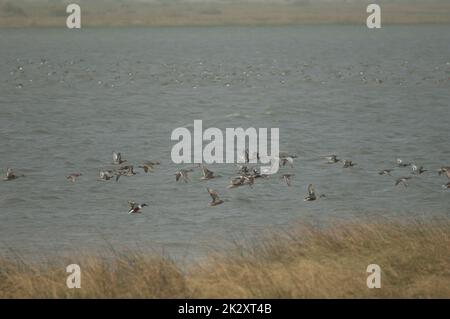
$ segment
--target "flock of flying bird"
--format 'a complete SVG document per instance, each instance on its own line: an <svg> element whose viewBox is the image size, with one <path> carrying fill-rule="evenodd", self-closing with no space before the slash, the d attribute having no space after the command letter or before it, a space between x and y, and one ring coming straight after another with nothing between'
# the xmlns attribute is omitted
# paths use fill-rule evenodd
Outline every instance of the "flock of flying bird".
<svg viewBox="0 0 450 319"><path fill-rule="evenodd" d="M248 148L244 152L245 163L238 166L238 175L232 178L228 187L230 189L248 185L251 188L257 178L268 178L272 175L263 174L253 167L249 167L250 159ZM128 165L126 160L122 159L121 152L113 152L113 165L119 166L114 170L101 170L99 174L99 180L103 181L114 180L117 182L121 176L132 176L136 175L133 165ZM198 167L185 168L181 169L174 174L176 182L183 182L188 183L190 180L189 173L193 172L196 168L200 168L202 175L202 180L209 180L214 178L221 177L210 170L203 164L198 164ZM408 186L407 182L415 175L420 175L427 171L423 166L418 166L412 163L405 163L401 159L397 159L397 166L401 168L411 168L411 175L397 178L395 182L395 186L402 184L406 187ZM325 157L328 164L343 163L343 168L351 168L357 164L350 160L341 160L334 154ZM294 160L297 156L288 154L283 152L279 154L280 164L281 167L288 165L292 168ZM308 190L308 194L303 201L313 201L322 198L326 198L325 194L316 194L314 185L309 183ZM206 186L206 189L212 199L209 205L216 206L224 203L224 200L220 199L218 192ZM141 213L143 207L148 206L146 203L138 204L132 201L128 201L129 209L127 214L132 214ZM153 172L156 165L160 164L159 162L147 161L138 166L146 173ZM25 175L16 175L12 169L8 167L4 180L9 181L14 180ZM450 180L450 166L442 166L438 171L438 176L445 174ZM284 174L280 177L289 186L293 185L291 181L295 174ZM78 177L83 175L80 173L74 173L65 177L69 182L75 182ZM392 169L383 169L378 172L379 175L386 175L391 176ZM450 189L450 181L441 186L445 189ZM259 159L258 152L255 157Z"/></svg>

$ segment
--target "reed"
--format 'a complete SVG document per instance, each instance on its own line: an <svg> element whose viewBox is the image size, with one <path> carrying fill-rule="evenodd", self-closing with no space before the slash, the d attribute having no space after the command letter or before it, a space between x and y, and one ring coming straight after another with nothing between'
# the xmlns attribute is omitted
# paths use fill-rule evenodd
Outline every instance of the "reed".
<svg viewBox="0 0 450 319"><path fill-rule="evenodd" d="M43 262L29 261L19 257L13 258L0 257L0 298L383 298L450 298L450 219L436 221L392 222L363 222L343 224L325 228L320 228L302 224L296 225L285 231L271 231L263 236L234 244L226 252L210 253L206 258L192 263L186 268L166 256L151 256L141 253L128 252L116 253L114 258L105 258L97 256L81 256L77 259L82 271L80 289L67 289L65 267L75 259L51 259ZM380 289L368 289L366 285L366 267L373 263L378 264L382 271Z"/></svg>

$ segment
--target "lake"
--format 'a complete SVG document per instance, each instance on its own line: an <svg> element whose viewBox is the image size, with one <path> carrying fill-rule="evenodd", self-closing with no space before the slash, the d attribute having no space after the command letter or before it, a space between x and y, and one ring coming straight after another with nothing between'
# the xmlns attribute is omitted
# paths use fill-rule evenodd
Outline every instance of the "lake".
<svg viewBox="0 0 450 319"><path fill-rule="evenodd" d="M78 31L63 29L0 29L0 167L4 176L7 166L26 177L0 183L0 252L35 256L64 255L76 252L134 249L166 252L178 258L196 256L221 248L224 243L260 234L264 230L286 226L301 221L320 226L360 219L394 218L403 219L450 216L450 191L440 187L449 180L436 174L440 166L450 166L450 26L425 26L385 26L379 30L370 30L363 26L347 26L140 28L85 28ZM190 183L176 183L174 173L185 165L175 165L171 159L171 132L178 127L192 128L195 119L203 120L203 128L280 128L280 150L297 155L293 168L282 167L279 174L266 180L258 180L253 187L226 189L230 178L237 174L233 164L208 165L222 177L202 182L199 170L192 174ZM120 151L125 159L136 166L146 160L161 161L153 173L145 174L139 168L136 176L105 182L98 181L99 170L111 167L111 151ZM406 187L393 185L398 176L411 176L411 169L395 167L397 158L424 166L428 171L412 179ZM341 164L327 164L323 156L334 154L357 163L355 167L344 169ZM312 202L303 202L310 182L327 198ZM216 207L207 207L210 199L205 187L215 188L226 202ZM128 200L148 203L142 214L128 215ZM285 173L293 173L292 187L288 187L279 177ZM84 173L75 183L68 182L64 176L77 172ZM392 176L379 176L378 169L393 168Z"/></svg>

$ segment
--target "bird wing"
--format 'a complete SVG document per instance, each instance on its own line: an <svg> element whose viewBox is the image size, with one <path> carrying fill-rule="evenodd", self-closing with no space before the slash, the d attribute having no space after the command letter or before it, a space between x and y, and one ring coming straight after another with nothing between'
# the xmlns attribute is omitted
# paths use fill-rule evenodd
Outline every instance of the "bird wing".
<svg viewBox="0 0 450 319"><path fill-rule="evenodd" d="M207 177L208 173L209 170L203 165L201 165L202 173L204 177Z"/></svg>
<svg viewBox="0 0 450 319"><path fill-rule="evenodd" d="M205 167L204 168L203 172L204 176L205 177L209 178L213 177L214 174L213 171L210 170Z"/></svg>
<svg viewBox="0 0 450 319"><path fill-rule="evenodd" d="M217 191L213 190L214 189L207 188L208 193L209 193L213 200L214 201L216 201L220 199L218 194Z"/></svg>
<svg viewBox="0 0 450 319"><path fill-rule="evenodd" d="M290 155L286 152L279 152L279 156L277 157L282 158L284 158L289 156Z"/></svg>
<svg viewBox="0 0 450 319"><path fill-rule="evenodd" d="M291 177L289 176L285 176L285 180L288 186L291 186Z"/></svg>
<svg viewBox="0 0 450 319"><path fill-rule="evenodd" d="M181 174L183 178L185 181L189 179L188 172L190 171L186 170L181 170Z"/></svg>
<svg viewBox="0 0 450 319"><path fill-rule="evenodd" d="M230 182L232 186L233 185L238 185L242 184L245 179L243 176L239 176L237 177L233 177Z"/></svg>
<svg viewBox="0 0 450 319"><path fill-rule="evenodd" d="M311 183L308 187L308 191L309 195L315 195L315 189L313 185Z"/></svg>
<svg viewBox="0 0 450 319"><path fill-rule="evenodd" d="M14 177L15 174L14 173L13 169L9 168L7 170L6 177L9 178Z"/></svg>

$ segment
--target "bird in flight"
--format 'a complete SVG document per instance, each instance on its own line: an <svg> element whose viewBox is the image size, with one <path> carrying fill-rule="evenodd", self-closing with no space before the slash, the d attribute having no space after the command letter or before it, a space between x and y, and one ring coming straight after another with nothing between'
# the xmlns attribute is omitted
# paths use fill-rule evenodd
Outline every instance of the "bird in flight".
<svg viewBox="0 0 450 319"><path fill-rule="evenodd" d="M210 188L206 188L210 196L211 196L212 200L209 204L209 206L216 206L221 204L225 202L224 201L220 199L218 194L217 191L214 190Z"/></svg>
<svg viewBox="0 0 450 319"><path fill-rule="evenodd" d="M144 203L142 204L137 204L133 202L129 202L130 210L129 208L128 214L134 214L141 213L142 208L149 205Z"/></svg>

